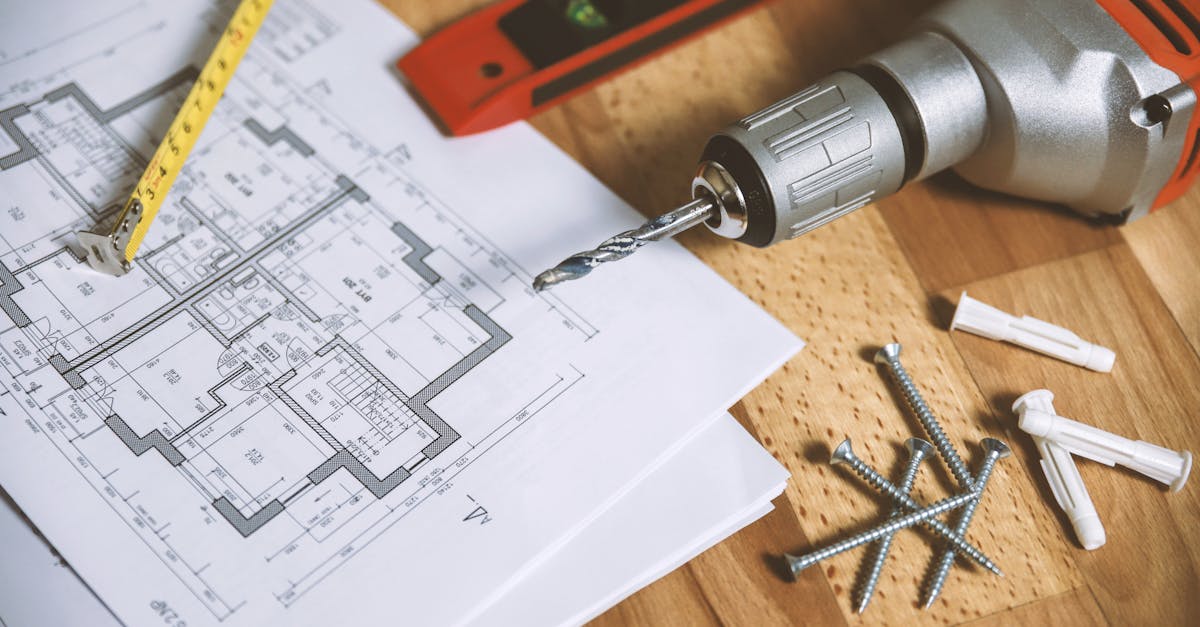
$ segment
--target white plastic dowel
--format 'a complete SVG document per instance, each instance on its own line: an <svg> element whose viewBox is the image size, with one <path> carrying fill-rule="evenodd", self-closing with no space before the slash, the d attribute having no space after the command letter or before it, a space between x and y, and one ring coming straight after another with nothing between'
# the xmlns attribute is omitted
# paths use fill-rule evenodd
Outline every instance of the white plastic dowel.
<svg viewBox="0 0 1200 627"><path fill-rule="evenodd" d="M1064 361L1100 372L1111 372L1115 361L1115 353L1108 348L1087 342L1071 331L1028 316L1017 317L970 297L964 291L960 297L950 330L960 330L998 341L1009 342Z"/></svg>
<svg viewBox="0 0 1200 627"><path fill-rule="evenodd" d="M1042 458L1040 464L1049 484L1056 501L1070 519L1078 540L1085 550L1094 550L1104 545L1106 541L1106 532L1093 503L1074 462L1072 455L1064 448L1047 439L1034 437L1034 439Z"/></svg>
<svg viewBox="0 0 1200 627"><path fill-rule="evenodd" d="M1106 543L1106 532L1072 457L1068 450L1050 440L1034 436L1034 440L1042 458L1040 464L1057 503L1070 519L1080 543L1086 550L1094 550ZM1024 395L1015 402L1013 409L1022 416L1031 410L1056 415L1052 402L1054 396L1049 390L1038 390Z"/></svg>
<svg viewBox="0 0 1200 627"><path fill-rule="evenodd" d="M1036 437L1048 439L1065 448L1070 452L1110 466L1120 464L1170 486L1172 492L1180 490L1189 476L1192 463L1192 454L1187 451L1175 451L1142 441L1135 441L1056 415L1051 405L1049 412L1045 408L1054 395L1047 390L1037 390L1019 398L1012 408L1019 414L1019 425L1022 430Z"/></svg>

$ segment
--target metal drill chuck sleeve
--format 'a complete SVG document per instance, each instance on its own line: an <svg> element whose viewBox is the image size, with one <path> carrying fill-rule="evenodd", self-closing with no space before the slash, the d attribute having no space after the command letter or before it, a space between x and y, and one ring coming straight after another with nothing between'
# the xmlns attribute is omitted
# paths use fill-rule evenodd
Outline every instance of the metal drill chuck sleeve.
<svg viewBox="0 0 1200 627"><path fill-rule="evenodd" d="M887 102L869 82L853 72L839 72L790 97L744 119L712 138L702 156L702 173L697 179L698 193L707 192L720 200L724 222L744 215L744 232L731 234L741 242L763 247L800 235L899 189L905 180L906 154L900 127ZM707 189L714 175L705 173L708 164L717 164L717 170L731 178L738 194L720 195Z"/></svg>

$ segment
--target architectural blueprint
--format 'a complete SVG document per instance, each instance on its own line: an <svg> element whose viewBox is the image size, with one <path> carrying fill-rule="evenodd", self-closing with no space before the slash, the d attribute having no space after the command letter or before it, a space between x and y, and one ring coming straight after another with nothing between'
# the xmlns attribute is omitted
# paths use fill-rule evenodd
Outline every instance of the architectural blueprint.
<svg viewBox="0 0 1200 627"><path fill-rule="evenodd" d="M151 228L133 273L114 279L82 265L73 234L111 219L145 164L233 6L215 1L140 0L66 9L60 1L7 9L0 29L0 476L5 488L119 618L130 624L319 624L368 619L417 624L460 622L496 599L797 349L799 342L677 246L667 245L589 285L547 296L530 290L527 268L544 266L555 253L637 220L638 216L524 125L483 138L447 141L427 122L388 65L416 40L397 22L368 0L337 4L279 0ZM568 216L558 206L568 194L581 212ZM708 331L740 322L717 339Z"/></svg>
<svg viewBox="0 0 1200 627"><path fill-rule="evenodd" d="M788 472L745 431L731 415L727 415L713 423L610 508L478 618L474 625L572 625L586 621L772 510L769 500L782 493ZM0 624L9 627L56 625L116 626L117 622L75 575L67 569L17 513L0 502L0 539L6 550L0 566Z"/></svg>

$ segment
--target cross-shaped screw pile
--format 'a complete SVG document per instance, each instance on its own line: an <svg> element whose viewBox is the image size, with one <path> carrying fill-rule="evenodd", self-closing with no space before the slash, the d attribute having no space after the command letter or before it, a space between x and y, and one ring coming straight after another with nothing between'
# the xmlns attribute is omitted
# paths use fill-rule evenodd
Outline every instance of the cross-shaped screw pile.
<svg viewBox="0 0 1200 627"><path fill-rule="evenodd" d="M785 556L793 575L824 559L872 542L878 542L878 549L861 578L856 608L859 613L865 610L874 592L895 532L922 523L947 543L932 562L927 578L924 599L926 609L933 604L943 587L956 555L964 555L998 575L1004 574L989 558L965 540L964 536L997 461L1010 455L1010 448L998 439L986 438L980 442L985 454L979 469L972 476L899 359L900 344L890 344L877 353L875 361L886 369L933 443L913 437L906 444L911 456L898 485L894 484L854 454L849 438L836 448L830 460L833 465L845 465L879 491L893 500L894 507L888 520L874 528L801 556ZM919 505L909 494L921 462L935 450L947 465L963 491L959 494L926 506ZM941 522L937 516L956 509L962 509L952 529Z"/></svg>

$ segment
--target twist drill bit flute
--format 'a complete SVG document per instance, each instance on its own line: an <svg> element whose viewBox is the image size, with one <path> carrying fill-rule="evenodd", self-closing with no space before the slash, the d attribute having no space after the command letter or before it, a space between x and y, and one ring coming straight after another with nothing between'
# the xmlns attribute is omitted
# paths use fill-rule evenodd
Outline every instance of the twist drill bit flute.
<svg viewBox="0 0 1200 627"><path fill-rule="evenodd" d="M631 255L647 243L672 237L712 218L717 215L717 206L708 199L701 198L668 213L648 221L641 227L621 233L605 241L594 249L571 256L555 267L538 275L532 284L538 292L559 283L585 276L600 264L622 259Z"/></svg>
<svg viewBox="0 0 1200 627"><path fill-rule="evenodd" d="M985 189L1064 205L1082 214L1124 222L1142 217L1179 197L1200 174L1200 161L1190 158L1200 146L1194 131L1198 98L1190 83L1200 70L1200 59L1186 55L1151 56L1162 33L1145 11L1115 0L948 0L924 16L907 39L730 126L712 137L704 150L692 188L693 203L569 259L536 279L538 290L585 276L598 265L624 258L645 244L703 223L718 235L760 248L791 239L896 192L906 184L952 168L965 179ZM1046 93L1071 106L1052 115L1047 107Z"/></svg>

